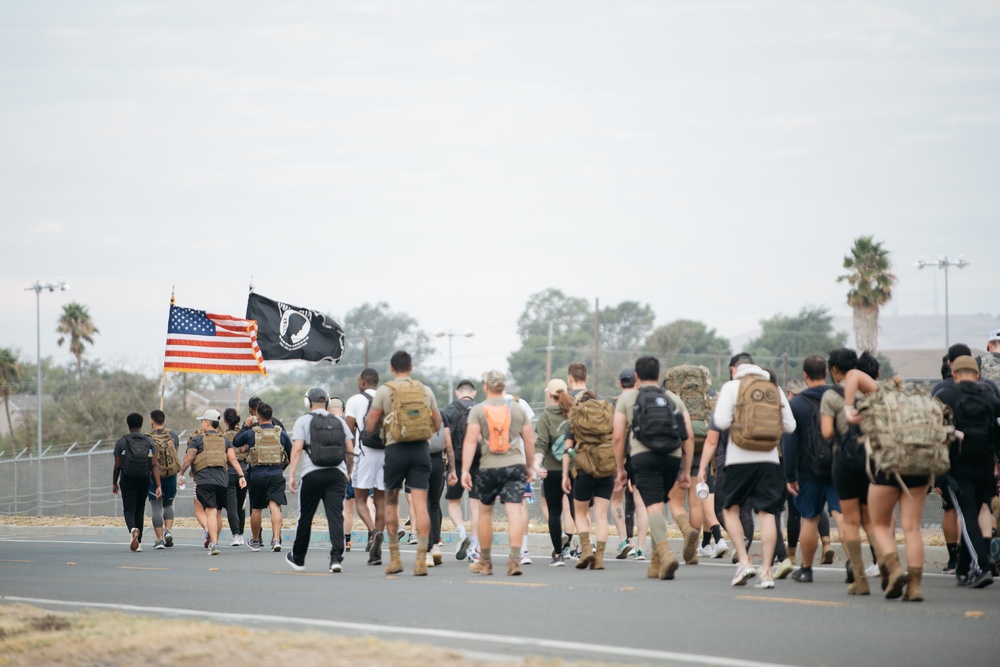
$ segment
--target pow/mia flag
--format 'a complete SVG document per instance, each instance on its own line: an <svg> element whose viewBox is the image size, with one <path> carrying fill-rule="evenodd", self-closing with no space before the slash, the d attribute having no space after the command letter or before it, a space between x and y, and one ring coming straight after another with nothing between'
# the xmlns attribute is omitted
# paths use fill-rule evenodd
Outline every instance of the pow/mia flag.
<svg viewBox="0 0 1000 667"><path fill-rule="evenodd" d="M256 293L250 292L246 314L247 319L256 320L258 327L257 340L264 360L284 360L329 361L335 364L341 359L344 349L344 332L338 324L320 312L275 301Z"/></svg>

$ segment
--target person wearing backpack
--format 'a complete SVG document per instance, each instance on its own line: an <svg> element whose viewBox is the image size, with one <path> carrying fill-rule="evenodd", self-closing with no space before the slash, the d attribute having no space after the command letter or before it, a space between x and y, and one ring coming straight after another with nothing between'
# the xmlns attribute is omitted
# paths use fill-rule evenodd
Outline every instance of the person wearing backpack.
<svg viewBox="0 0 1000 667"><path fill-rule="evenodd" d="M854 350L847 348L831 350L828 361L830 374L836 386L823 393L820 409L822 438L835 442L832 469L832 478L842 509L842 522L839 526L841 539L848 556L846 563L848 570L848 595L870 595L867 577L878 573L873 527L867 505L869 482L863 439L859 427L848 424L843 411L844 404L842 383L847 372L856 368L862 368L874 378L878 376L878 361L866 351L860 359ZM864 526L875 562L871 571L865 568L861 552L860 529Z"/></svg>
<svg viewBox="0 0 1000 667"><path fill-rule="evenodd" d="M575 520L564 490L563 461L565 454L566 431L570 410L574 402L566 382L558 378L552 378L545 388L545 406L535 425L535 452L534 463L535 475L542 480L542 489L550 538L553 547L550 563L552 567L565 566L563 551L569 544L576 531ZM566 538L563 537L563 523L566 527Z"/></svg>
<svg viewBox="0 0 1000 667"><path fill-rule="evenodd" d="M449 466L450 471L458 475L462 471L463 451L462 447L467 426L468 414L475 402L476 388L471 380L462 379L455 388L455 400L440 410L447 438L451 445L454 457ZM453 484L448 484L445 495L448 505L448 513L458 532L459 544L455 554L456 560L465 560L470 553L470 546L473 553L478 553L478 537L476 528L478 524L479 508L478 494L475 485L468 492L472 537L466 531L461 505L462 496L466 491L458 480ZM473 454L474 460L471 468L474 481L480 458L478 448Z"/></svg>
<svg viewBox="0 0 1000 667"><path fill-rule="evenodd" d="M379 383L379 373L373 368L364 368L357 378L358 393L348 399L344 411L344 418L354 439L356 453L351 481L354 490L356 511L368 530L368 565L381 565L385 523L385 494L384 471L385 451L383 447L365 445L362 436L365 420ZM370 511L368 501L370 494L375 508L374 517ZM370 440L371 445L378 445L383 443Z"/></svg>
<svg viewBox="0 0 1000 667"><path fill-rule="evenodd" d="M182 471L192 466L196 477L195 497L204 509L209 555L214 556L221 554L218 543L221 526L221 509L226 504L229 479L227 464L237 472L238 485L245 489L246 481L243 469L236 457L232 442L217 430L223 417L217 410L208 409L199 418L201 425L201 430L188 441Z"/></svg>
<svg viewBox="0 0 1000 667"><path fill-rule="evenodd" d="M690 472L694 443L689 417L683 402L675 395L659 387L660 363L656 357L644 356L636 360L635 367L638 382L635 388L623 392L616 402L613 418L613 443L617 472L617 486L628 484L629 474L624 467L628 455L632 476L648 514L652 548L650 563L646 573L649 578L672 579L680 564L667 543L668 527L663 506L674 483L686 490L690 484Z"/></svg>
<svg viewBox="0 0 1000 667"><path fill-rule="evenodd" d="M248 479L251 515L250 519L251 537L247 544L251 551L258 552L262 545L262 510L268 507L272 532L271 551L281 551L282 507L287 504L285 489L284 464L289 462L293 444L286 431L272 421L273 409L268 403L260 402L257 407L258 422L250 429L238 434L233 443L235 448L248 447L248 460L252 463L248 473Z"/></svg>
<svg viewBox="0 0 1000 667"><path fill-rule="evenodd" d="M990 523L982 524L982 509L995 493L994 471L997 451L1000 447L1000 401L980 381L979 366L971 356L960 356L951 365L954 383L941 389L935 397L952 408L957 436L950 448L950 469L940 486L948 493L957 512L962 532L962 539L956 570L956 577L960 583L973 588L982 588L993 583L992 562L989 551ZM915 575L911 569L911 586Z"/></svg>
<svg viewBox="0 0 1000 667"><path fill-rule="evenodd" d="M803 362L803 375L807 388L792 398L789 404L796 423L794 431L783 436L781 444L787 489L792 495L801 518L801 565L792 575L793 580L804 583L813 582L813 563L820 540L818 525L825 503L838 527L839 535L845 535L838 496L832 479L833 443L822 436L820 407L824 395L830 387L827 383L827 362L820 355L808 355Z"/></svg>
<svg viewBox="0 0 1000 667"><path fill-rule="evenodd" d="M130 413L126 419L129 432L117 441L113 450L114 462L112 491L116 496L121 490L124 521L131 535L130 548L131 552L141 552L141 543L146 499L150 486L150 476L155 484L155 497L159 498L163 495L156 455L156 446L152 439L141 432L143 421L142 414Z"/></svg>
<svg viewBox="0 0 1000 667"><path fill-rule="evenodd" d="M866 427L867 447L874 476L869 486L868 504L876 539L882 589L887 599L903 598L908 601L922 601L922 576L924 561L924 545L920 525L932 473L901 474L880 469L878 465L882 444L876 449L876 440L894 441L896 436ZM861 425L865 417L855 405L856 399L865 401L864 408L871 414L875 413L880 393L899 394L907 390L900 377L885 383L885 389L869 374L857 368L846 373L844 384L844 414L849 424ZM943 417L940 402L923 401L925 415L909 415L918 424L923 436L944 437L933 443L936 447L949 437L949 428L941 423ZM894 512L898 504L898 516L904 535L906 570L902 566L895 537L896 518ZM905 427L899 435L903 438L892 453L897 458L916 459L916 454L905 442ZM883 413L872 422L876 426L883 417L898 419L901 415L890 416ZM935 426L936 433L928 433L928 426ZM921 391L913 391L913 395L920 399ZM897 400L893 403L898 406L902 403Z"/></svg>
<svg viewBox="0 0 1000 667"><path fill-rule="evenodd" d="M725 383L719 392L713 418L714 425L721 431L730 431L725 461L724 502L724 520L737 554L737 569L731 582L732 586L741 586L757 574L747 554L744 530L740 518L741 507L748 504L757 512L760 524L763 556L759 588L774 588L774 581L770 571L777 543L777 527L774 515L781 510L785 488L785 479L781 468L778 449L783 434L795 431L796 422L783 391L771 381L768 372L754 364L750 354L740 353L732 359L733 379Z"/></svg>
<svg viewBox="0 0 1000 667"><path fill-rule="evenodd" d="M331 544L328 569L330 573L341 573L345 542L340 536L344 535L343 510L347 482L354 465L354 436L344 418L329 413L329 394L324 388L313 387L304 395L309 412L297 419L293 426L288 485L290 492L298 495L298 518L292 548L286 555L286 562L296 571L305 570L305 559L311 539L312 522L320 502L323 502ZM296 476L301 460L301 489L296 480Z"/></svg>
<svg viewBox="0 0 1000 667"><path fill-rule="evenodd" d="M399 555L399 493L405 481L411 492L410 517L418 537L417 553L414 571L414 576L426 576L429 545L430 521L428 507L428 495L432 465L428 441L441 425L441 418L433 391L410 376L413 370L411 354L400 349L390 357L390 366L394 379L378 388L365 421L365 431L375 434L381 422L385 447L384 479L387 492L386 526L389 540L390 563L386 568L386 575L402 572L403 568Z"/></svg>
<svg viewBox="0 0 1000 667"><path fill-rule="evenodd" d="M469 414L465 437L461 481L465 489L477 488L481 505L477 530L481 547L480 558L469 566L470 573L492 576L493 506L498 497L503 504L508 521L508 539L510 556L506 574L513 576L521 575L520 552L521 541L525 529L521 508L525 487L534 477L534 466L528 467L527 462L535 461L534 434L530 420L517 401L504 399L506 375L498 370L490 370L483 374L483 385L487 400L472 407ZM468 455L478 447L482 459L475 479L471 478L474 456Z"/></svg>
<svg viewBox="0 0 1000 667"><path fill-rule="evenodd" d="M181 467L178 453L179 447L179 436L173 431L165 428L165 413L157 409L150 412L151 431L148 435L156 445L157 465L160 475L162 496L156 496L155 480L151 481L147 496L150 506L152 523L156 537L154 549L161 549L173 547L173 538L171 531L174 519L173 503L177 493L177 478Z"/></svg>
<svg viewBox="0 0 1000 667"><path fill-rule="evenodd" d="M993 382L995 386L1000 382L1000 329L994 329L989 333L987 342L986 353L976 358L980 371L980 380L987 380Z"/></svg>

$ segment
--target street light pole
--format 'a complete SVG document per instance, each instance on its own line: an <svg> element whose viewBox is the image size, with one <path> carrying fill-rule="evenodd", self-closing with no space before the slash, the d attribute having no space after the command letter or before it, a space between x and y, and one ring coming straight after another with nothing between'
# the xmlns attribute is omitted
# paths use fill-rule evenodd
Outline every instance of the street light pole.
<svg viewBox="0 0 1000 667"><path fill-rule="evenodd" d="M43 492L43 482L42 457L43 450L42 433L42 384L41 361L40 332L40 294L44 289L53 292L57 289L64 291L70 287L66 282L52 283L43 283L36 281L31 287L25 288L25 291L34 291L36 295L36 310L37 378L36 390L37 408L37 483L36 495L37 499L37 515L41 516L43 512L42 504Z"/></svg>
<svg viewBox="0 0 1000 667"><path fill-rule="evenodd" d="M927 266L935 265L944 270L945 282L945 322L946 348L950 347L949 281L948 280L949 267L953 266L962 269L971 264L960 255L958 261L951 261L945 256L940 256L936 262L927 262L921 256L916 260L915 266L919 271Z"/></svg>
<svg viewBox="0 0 1000 667"><path fill-rule="evenodd" d="M448 336L449 342L449 356L448 379L449 389L448 398L448 402L452 401L454 394L454 386L452 364L453 359L452 352L452 340L454 336L458 335L466 337L471 337L474 335L474 331L468 330L462 334L456 334L450 328L447 332L443 330L439 330L435 333L436 337Z"/></svg>

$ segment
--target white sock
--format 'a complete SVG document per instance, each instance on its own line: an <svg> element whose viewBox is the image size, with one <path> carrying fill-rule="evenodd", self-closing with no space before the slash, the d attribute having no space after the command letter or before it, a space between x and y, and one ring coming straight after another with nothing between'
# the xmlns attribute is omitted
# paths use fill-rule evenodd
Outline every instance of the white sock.
<svg viewBox="0 0 1000 667"><path fill-rule="evenodd" d="M463 525L459 525L458 528L458 532L460 540L464 540L467 536L467 532Z"/></svg>
<svg viewBox="0 0 1000 667"><path fill-rule="evenodd" d="M473 546L478 548L480 544L479 539L477 536L472 536L470 541L472 546Z"/></svg>
<svg viewBox="0 0 1000 667"><path fill-rule="evenodd" d="M528 538L527 534L525 534L522 539L521 547L521 551L523 552L528 551Z"/></svg>

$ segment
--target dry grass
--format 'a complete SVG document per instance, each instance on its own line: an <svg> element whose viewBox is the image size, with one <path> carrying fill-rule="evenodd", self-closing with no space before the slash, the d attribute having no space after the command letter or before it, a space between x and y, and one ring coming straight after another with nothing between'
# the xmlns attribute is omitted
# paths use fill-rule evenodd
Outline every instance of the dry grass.
<svg viewBox="0 0 1000 667"><path fill-rule="evenodd" d="M338 663L361 667L372 667L410 662L417 654L423 662L441 667L564 667L566 661L529 658L497 662L470 659L456 651L398 641L385 641L374 637L338 636L309 631L260 631L220 624L88 611L70 613L52 612L26 605L0 605L0 665L7 667L34 667L38 665L69 665L87 667L129 667L140 664L168 667L213 667L219 663L219 656L231 655L232 647L254 645L254 664L293 664L299 667L329 665L333 655ZM573 663L581 666L609 663Z"/></svg>

